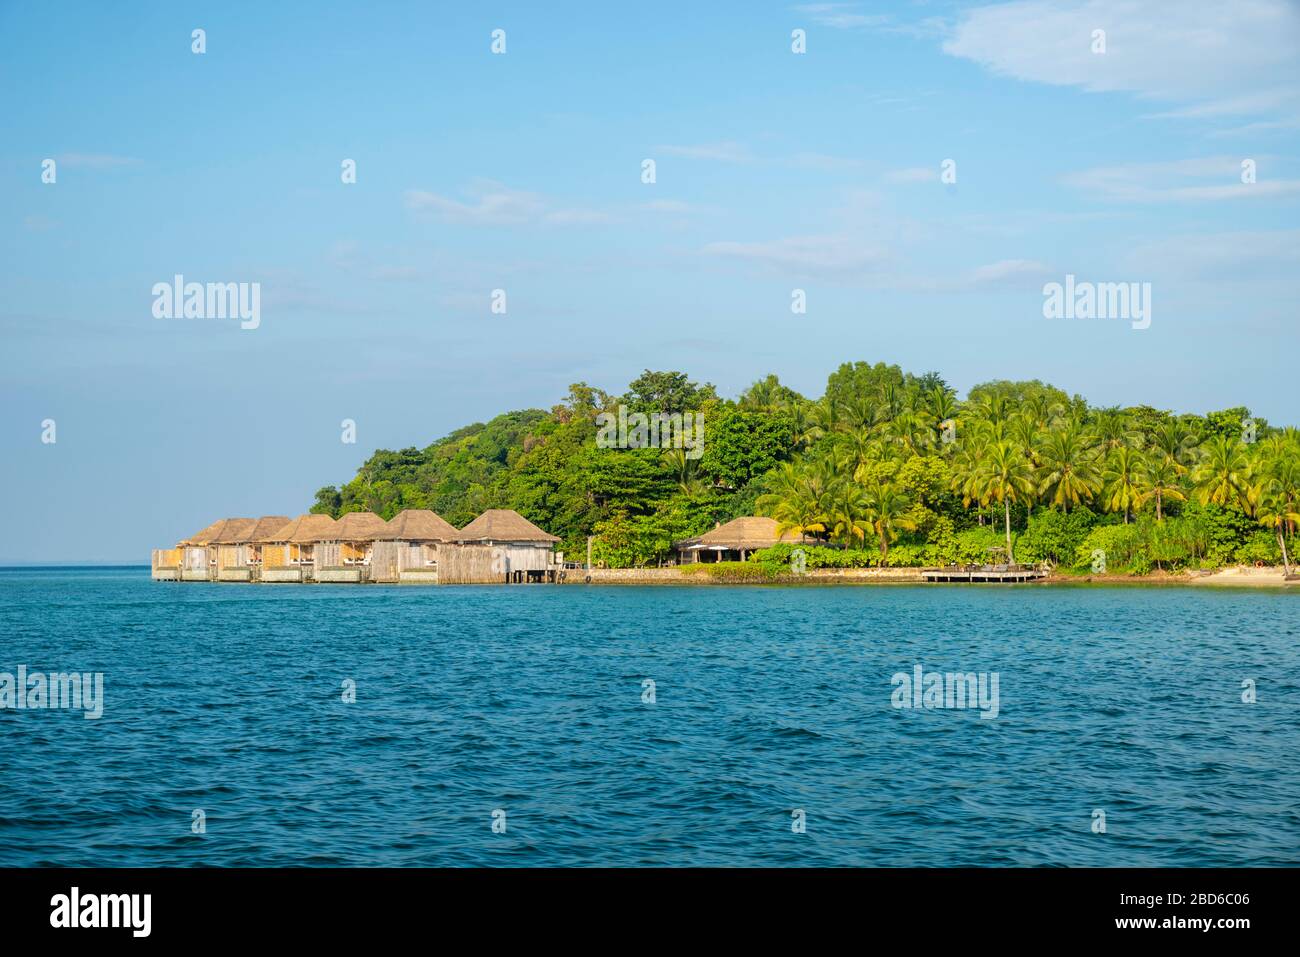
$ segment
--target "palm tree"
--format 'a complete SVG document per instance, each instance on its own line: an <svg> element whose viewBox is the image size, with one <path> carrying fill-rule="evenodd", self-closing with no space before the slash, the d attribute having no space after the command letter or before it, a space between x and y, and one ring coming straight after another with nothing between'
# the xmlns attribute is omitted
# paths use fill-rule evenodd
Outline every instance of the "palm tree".
<svg viewBox="0 0 1300 957"><path fill-rule="evenodd" d="M981 506L978 512L979 525L984 525L982 505L986 504L980 482L980 477L983 461L989 445L977 434L960 443L960 448L953 461L951 482L953 491L961 495L963 508L968 508L974 502Z"/></svg>
<svg viewBox="0 0 1300 957"><path fill-rule="evenodd" d="M1100 444L1108 451L1125 445L1135 445L1141 442L1141 433L1131 428L1126 416L1117 406L1098 410L1093 428Z"/></svg>
<svg viewBox="0 0 1300 957"><path fill-rule="evenodd" d="M1212 503L1223 506L1233 503L1248 507L1248 488L1247 481L1250 465L1245 446L1239 440L1216 434L1200 446L1203 457L1193 476L1198 501L1202 504Z"/></svg>
<svg viewBox="0 0 1300 957"><path fill-rule="evenodd" d="M913 530L917 527L915 521L905 514L910 505L905 496L895 487L887 483L879 482L872 485L866 495L866 525L877 535L880 549L880 563L882 567L887 566L889 542L896 538L899 529Z"/></svg>
<svg viewBox="0 0 1300 957"><path fill-rule="evenodd" d="M1129 523L1130 513L1139 506L1141 498L1140 484L1146 469L1146 462L1141 452L1126 444L1121 444L1113 447L1106 460L1102 478L1102 506L1109 511L1123 511L1124 525Z"/></svg>
<svg viewBox="0 0 1300 957"><path fill-rule="evenodd" d="M1157 456L1149 460L1145 472L1141 476L1141 492L1138 503L1139 507L1151 499L1155 501L1156 520L1159 524L1163 519L1163 504L1164 500L1186 501L1179 478L1179 467L1173 459Z"/></svg>
<svg viewBox="0 0 1300 957"><path fill-rule="evenodd" d="M1018 414L1010 420L1009 437L1034 467L1039 464L1037 449L1041 442L1041 435L1036 420L1027 414Z"/></svg>
<svg viewBox="0 0 1300 957"><path fill-rule="evenodd" d="M842 481L831 495L830 528L832 536L849 545L861 545L871 527L868 520L868 502L864 489L854 481Z"/></svg>
<svg viewBox="0 0 1300 957"><path fill-rule="evenodd" d="M1187 470L1192 459L1195 442L1195 436L1179 421L1171 419L1163 423L1154 430L1151 437L1151 446L1152 452L1161 456L1173 465L1179 474Z"/></svg>
<svg viewBox="0 0 1300 957"><path fill-rule="evenodd" d="M1283 531L1292 523L1300 522L1300 510L1280 482L1275 479L1267 479L1258 490L1255 510L1255 519L1261 524L1275 532L1282 555L1285 576L1290 577L1289 558Z"/></svg>
<svg viewBox="0 0 1300 957"><path fill-rule="evenodd" d="M1011 502L1024 503L1031 501L1034 489L1032 470L1021 452L1011 442L999 442L990 447L981 467L981 483L988 499L1001 502L1004 507L1005 530L1008 561L1014 563L1011 535L1010 510Z"/></svg>
<svg viewBox="0 0 1300 957"><path fill-rule="evenodd" d="M698 474L698 459L689 457L685 449L668 448L663 450L662 458L666 466L672 473L681 492L690 495L704 490L708 485Z"/></svg>
<svg viewBox="0 0 1300 957"><path fill-rule="evenodd" d="M950 388L942 386L935 386L922 396L921 403L922 407L930 416L933 422L939 423L954 418L957 412L955 391Z"/></svg>
<svg viewBox="0 0 1300 957"><path fill-rule="evenodd" d="M860 430L870 430L884 420L883 411L878 404L865 396L855 396L844 404L840 411L838 427L843 429Z"/></svg>
<svg viewBox="0 0 1300 957"><path fill-rule="evenodd" d="M825 396L811 406L808 412L810 424L810 433L814 439L837 432L840 425L840 407L829 396Z"/></svg>
<svg viewBox="0 0 1300 957"><path fill-rule="evenodd" d="M1095 466L1095 456L1085 443L1083 428L1077 423L1069 423L1063 427L1050 430L1039 454L1043 464L1039 468L1040 491L1055 505L1060 505L1066 513L1071 508L1091 499L1102 484Z"/></svg>

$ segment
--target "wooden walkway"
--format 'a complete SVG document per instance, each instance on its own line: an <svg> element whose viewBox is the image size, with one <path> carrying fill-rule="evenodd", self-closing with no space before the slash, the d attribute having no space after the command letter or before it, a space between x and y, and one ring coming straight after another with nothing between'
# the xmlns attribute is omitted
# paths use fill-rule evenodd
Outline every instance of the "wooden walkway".
<svg viewBox="0 0 1300 957"><path fill-rule="evenodd" d="M954 583L1021 583L1044 580L1049 576L1046 570L1028 567L983 566L974 568L963 566L952 566L945 568L921 570L923 580L929 582Z"/></svg>

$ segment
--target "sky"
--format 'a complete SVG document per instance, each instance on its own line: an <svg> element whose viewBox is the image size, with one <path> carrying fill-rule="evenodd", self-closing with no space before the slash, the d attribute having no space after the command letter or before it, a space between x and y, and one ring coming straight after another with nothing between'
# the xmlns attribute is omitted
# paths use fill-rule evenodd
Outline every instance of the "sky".
<svg viewBox="0 0 1300 957"><path fill-rule="evenodd" d="M551 408L579 380L617 394L644 369L678 369L732 397L769 372L813 398L841 362L863 360L940 373L961 393L989 379L1041 379L1100 405L1148 404L1185 413L1243 405L1274 424L1296 424L1297 295L1300 291L1300 5L1286 0L1030 2L1002 3L162 3L0 3L0 474L7 519L0 562L138 562L220 517L302 513L322 485L346 483L375 448L423 447L456 428L516 408ZM1150 284L1150 326L1115 318L1046 318L1044 286L1076 282ZM258 283L259 320L157 318L156 283Z"/></svg>

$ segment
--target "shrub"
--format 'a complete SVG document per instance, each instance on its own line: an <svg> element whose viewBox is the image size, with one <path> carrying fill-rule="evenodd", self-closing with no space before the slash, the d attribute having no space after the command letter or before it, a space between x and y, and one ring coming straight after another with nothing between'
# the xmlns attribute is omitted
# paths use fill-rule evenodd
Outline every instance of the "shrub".
<svg viewBox="0 0 1300 957"><path fill-rule="evenodd" d="M1075 557L1075 565L1079 567L1087 567L1092 565L1094 552L1098 550L1104 552L1107 570L1112 571L1130 567L1140 552L1141 538L1137 525L1103 525L1094 527L1088 534L1077 550ZM1149 571L1149 557L1146 564Z"/></svg>
<svg viewBox="0 0 1300 957"><path fill-rule="evenodd" d="M1273 533L1266 531L1261 531L1251 535L1246 542L1237 548L1234 556L1237 563L1253 565L1259 560L1269 565L1280 565L1282 561L1281 551L1276 537Z"/></svg>
<svg viewBox="0 0 1300 957"><path fill-rule="evenodd" d="M776 580L779 568L771 564L752 562L726 562L702 563L679 566L684 573L704 577L719 582L747 583Z"/></svg>
<svg viewBox="0 0 1300 957"><path fill-rule="evenodd" d="M1067 513L1049 509L1041 510L1029 519L1028 528L1016 543L1016 558L1023 562L1036 562L1048 560L1057 565L1068 565L1073 561L1089 532L1096 523L1096 516L1085 507Z"/></svg>

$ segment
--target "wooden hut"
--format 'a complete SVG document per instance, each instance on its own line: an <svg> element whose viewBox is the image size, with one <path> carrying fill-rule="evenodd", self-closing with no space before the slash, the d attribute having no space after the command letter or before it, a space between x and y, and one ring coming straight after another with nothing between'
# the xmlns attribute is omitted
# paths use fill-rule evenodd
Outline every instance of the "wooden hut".
<svg viewBox="0 0 1300 957"><path fill-rule="evenodd" d="M408 509L399 513L387 523L386 531L380 540L374 543L370 565L370 580L380 582L437 582L439 549L446 551L461 533L434 511L422 509Z"/></svg>
<svg viewBox="0 0 1300 957"><path fill-rule="evenodd" d="M439 554L438 580L442 583L514 582L555 580L562 563L562 556L552 552L552 546L560 540L537 527L513 510L493 509L484 512L458 533L456 540L459 546Z"/></svg>
<svg viewBox="0 0 1300 957"><path fill-rule="evenodd" d="M273 535L290 523L291 519L287 516L273 516L260 517L247 539L247 557L249 566L256 571L262 566L263 562L262 552L263 544L267 537Z"/></svg>
<svg viewBox="0 0 1300 957"><path fill-rule="evenodd" d="M261 580L265 582L300 582L314 579L316 543L336 541L336 521L328 515L304 514L292 520L278 530L264 537L260 543L262 563Z"/></svg>
<svg viewBox="0 0 1300 957"><path fill-rule="evenodd" d="M314 548L315 580L323 582L360 582L366 580L375 542L387 532L387 523L373 512L351 512L343 515L335 524L332 540L319 542Z"/></svg>
<svg viewBox="0 0 1300 957"><path fill-rule="evenodd" d="M264 516L258 519L231 519L213 538L209 546L210 550L215 549L214 578L218 581L247 582L254 580L257 568L260 564L260 546L258 539L279 529L290 521L287 516Z"/></svg>
<svg viewBox="0 0 1300 957"><path fill-rule="evenodd" d="M228 518L215 521L190 537L180 541L177 546L181 553L180 578L184 581L205 581L216 580L217 539L227 533L244 529L243 523L251 523L252 519L232 519Z"/></svg>
<svg viewBox="0 0 1300 957"><path fill-rule="evenodd" d="M778 523L773 518L754 516L745 516L718 526L701 536L673 543L680 564L704 561L743 561L755 551L771 547L779 542L796 543L801 541L800 536L791 530L778 535Z"/></svg>

